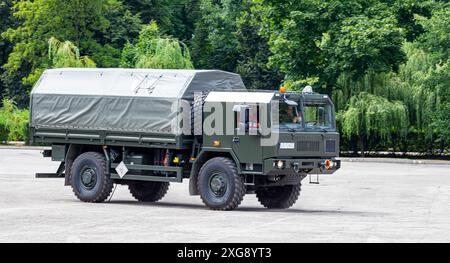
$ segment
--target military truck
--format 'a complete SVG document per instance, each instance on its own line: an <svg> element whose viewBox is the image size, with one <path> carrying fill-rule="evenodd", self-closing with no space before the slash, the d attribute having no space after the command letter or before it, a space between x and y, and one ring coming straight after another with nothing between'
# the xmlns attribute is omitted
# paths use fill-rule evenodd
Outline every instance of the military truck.
<svg viewBox="0 0 450 263"><path fill-rule="evenodd" d="M78 199L85 202L104 202L110 197L115 184L127 185L133 197L142 202L157 202L165 196L171 183L179 183L188 178L190 195L199 195L206 206L214 210L232 210L238 207L246 194L255 194L262 205L270 209L288 209L298 200L302 180L310 174L331 174L340 168L340 161L336 160L339 150L339 135L336 131L333 103L328 96L315 93L308 87L303 92L269 91L250 91L246 89L239 75L215 70L94 69L53 69L45 71L31 92L30 117L30 143L36 145L48 145L52 148L43 152L43 156L62 163L54 174L36 173L38 178L60 177L65 179L65 185L70 186Z"/></svg>

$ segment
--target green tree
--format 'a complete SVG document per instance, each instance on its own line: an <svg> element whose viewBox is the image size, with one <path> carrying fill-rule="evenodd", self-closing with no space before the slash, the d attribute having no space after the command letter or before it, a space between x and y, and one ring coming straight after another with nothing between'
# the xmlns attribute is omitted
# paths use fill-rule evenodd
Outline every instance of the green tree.
<svg viewBox="0 0 450 263"><path fill-rule="evenodd" d="M174 69L191 69L193 68L188 47L183 43L171 37L163 37L160 33L156 22L152 22L148 25L144 26L139 36L138 42L135 44L128 44L123 50L121 66L132 68L151 68Z"/></svg>
<svg viewBox="0 0 450 263"><path fill-rule="evenodd" d="M11 8L13 4L13 0L0 0L0 21L3 21L0 25L0 34L10 27L14 25L15 21L11 14ZM1 67L1 65L5 64L7 60L8 56L12 49L11 47L11 43L5 39L0 37L0 106L3 97L6 92L6 86L1 76L3 75L4 71Z"/></svg>
<svg viewBox="0 0 450 263"><path fill-rule="evenodd" d="M96 67L96 63L89 58L90 57L84 56L80 56L80 52L78 48L74 44L69 41L62 42L57 39L52 37L48 43L49 48L48 49L49 58L51 62L50 64L52 68L68 68L72 67L79 68L91 68Z"/></svg>
<svg viewBox="0 0 450 263"><path fill-rule="evenodd" d="M392 12L397 20L399 26L404 29L406 36L407 41L411 42L424 33L425 31L423 27L416 18L418 15L429 18L433 9L435 8L435 1L423 0L419 1L415 0L396 0L392 6Z"/></svg>
<svg viewBox="0 0 450 263"><path fill-rule="evenodd" d="M269 68L268 65L269 58L272 54L266 39L260 34L261 26L261 15L254 2L250 0L223 0L219 1L205 0L200 0L200 12L202 19L198 19L191 44L194 63L197 68L212 69L220 69L237 73L241 75L248 89L277 89L281 83L283 76L276 67Z"/></svg>
<svg viewBox="0 0 450 263"><path fill-rule="evenodd" d="M339 115L340 123L342 126L343 135L348 138L357 137L364 157L364 151L368 149L368 140L377 141L389 142L393 139L398 140L406 137L408 129L408 116L407 109L402 102L391 102L385 98L363 92L351 98L348 108Z"/></svg>
<svg viewBox="0 0 450 263"><path fill-rule="evenodd" d="M124 30L113 33L116 28L111 26L111 21L115 22L114 26L132 20L130 27L140 26L135 19L126 18L126 13L117 14L111 10L120 10L122 3L116 0L72 0L68 1L50 0L41 0L31 1L19 0L13 5L14 17L21 23L16 27L7 30L1 35L13 44L13 49L8 57L8 61L3 67L5 71L4 76L5 84L11 84L19 78L25 86L21 90L17 90L12 86L15 94L9 94L16 100L19 105L23 106L27 104L29 89L39 77L43 71L50 66L47 51L47 41L52 37L70 41L80 48L81 52L90 56L102 67L118 66L120 59L120 43L125 43L129 36ZM106 34L110 37L116 37L116 39L109 39L113 43L107 43ZM109 21L107 15L114 18L114 20ZM117 39L120 34L124 40ZM133 34L134 30L125 30Z"/></svg>
<svg viewBox="0 0 450 263"><path fill-rule="evenodd" d="M252 89L258 89L269 90L278 89L284 77L279 71L279 69L275 67L269 68L268 63L269 59L272 54L269 49L269 46L266 39L258 33L261 29L261 18L252 1L243 1L242 6L243 9L242 14L237 20L237 30L236 34L238 43L238 53L239 53L237 66L235 70L236 73L240 74L247 88Z"/></svg>
<svg viewBox="0 0 450 263"><path fill-rule="evenodd" d="M237 19L240 17L242 9L242 1L238 0L221 0L217 1L207 0L201 0L200 5L201 19L199 19L196 25L196 29L192 41L192 55L196 68L213 69L220 69L228 71L235 71L238 62L239 52L238 46L239 42L236 35L237 27Z"/></svg>
<svg viewBox="0 0 450 263"><path fill-rule="evenodd" d="M167 28L170 27L171 22L170 19L170 13L171 13L170 9L169 0L126 0L125 3L129 10L135 14L138 14L144 23L147 24L152 21L156 21L160 25Z"/></svg>
<svg viewBox="0 0 450 263"><path fill-rule="evenodd" d="M28 110L20 110L15 104L12 100L3 99L2 104L3 105L0 109L0 144L4 141L15 141L26 140L28 132L27 130L29 117L29 113Z"/></svg>
<svg viewBox="0 0 450 263"><path fill-rule="evenodd" d="M263 1L258 0L263 17L263 34L269 38L269 44L273 55L270 60L271 64L280 68L286 75L286 80L299 81L307 79L319 79L316 85L324 91L330 94L339 76L344 73L349 74L356 78L361 77L370 70L382 71L387 72L398 67L406 59L401 48L404 38L388 4L373 0L327 1L314 0L286 1L275 0Z"/></svg>
<svg viewBox="0 0 450 263"><path fill-rule="evenodd" d="M161 33L170 35L183 41L186 41L191 39L194 29L194 24L199 18L200 20L198 6L200 0L128 0L123 3L135 14L139 14L145 24L155 21L159 25Z"/></svg>
<svg viewBox="0 0 450 263"><path fill-rule="evenodd" d="M431 127L435 135L436 141L440 146L442 154L445 149L450 150L450 59L450 3L444 2L434 8L431 18L418 17L419 23L425 28L425 33L418 38L417 46L430 55L431 65L422 74L426 77L421 78L419 82L427 92L436 94L437 101L436 110L431 118L432 120Z"/></svg>

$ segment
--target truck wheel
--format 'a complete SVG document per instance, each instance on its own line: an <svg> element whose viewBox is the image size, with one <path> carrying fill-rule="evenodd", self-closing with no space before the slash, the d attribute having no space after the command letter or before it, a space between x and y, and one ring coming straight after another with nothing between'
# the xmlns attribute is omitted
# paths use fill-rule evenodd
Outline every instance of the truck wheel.
<svg viewBox="0 0 450 263"><path fill-rule="evenodd" d="M201 198L206 206L213 210L219 210L221 211L232 210L238 207L242 201L246 191L244 180L237 172L237 168L233 161L227 158L218 157L210 160L205 163L200 170L197 185Z"/></svg>
<svg viewBox="0 0 450 263"><path fill-rule="evenodd" d="M169 187L169 183L165 182L133 182L128 185L131 195L137 200L141 202L156 202L160 200L165 196L167 192Z"/></svg>
<svg viewBox="0 0 450 263"><path fill-rule="evenodd" d="M269 209L285 209L289 208L295 204L299 197L301 188L301 184L296 185L291 185L271 187L265 188L261 188L256 191L256 195L260 203L265 207Z"/></svg>
<svg viewBox="0 0 450 263"><path fill-rule="evenodd" d="M70 183L74 193L78 199L84 202L97 203L105 201L109 196L113 188L113 180L106 174L106 160L103 154L95 152L88 152L82 154L76 158L71 167Z"/></svg>

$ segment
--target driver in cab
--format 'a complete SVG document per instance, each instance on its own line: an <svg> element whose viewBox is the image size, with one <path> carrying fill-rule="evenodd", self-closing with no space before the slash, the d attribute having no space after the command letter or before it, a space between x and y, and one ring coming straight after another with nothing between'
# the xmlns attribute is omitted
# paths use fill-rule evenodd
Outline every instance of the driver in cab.
<svg viewBox="0 0 450 263"><path fill-rule="evenodd" d="M285 112L286 113L281 115L281 119L280 122L283 123L301 123L302 121L301 117L297 110L295 106L288 106L288 107L284 109Z"/></svg>

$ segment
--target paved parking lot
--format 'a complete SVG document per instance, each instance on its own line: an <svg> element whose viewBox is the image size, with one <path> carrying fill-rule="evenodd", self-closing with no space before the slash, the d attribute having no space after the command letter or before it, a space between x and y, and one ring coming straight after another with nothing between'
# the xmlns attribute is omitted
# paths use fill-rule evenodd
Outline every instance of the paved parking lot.
<svg viewBox="0 0 450 263"><path fill-rule="evenodd" d="M54 172L58 164L45 159L35 150L0 149L0 242L450 242L450 165L421 165L382 163L343 163L343 169L334 175L322 176L320 185L308 184L308 178L304 182L301 199L292 209L271 211L261 207L253 195L246 196L242 205L238 210L230 212L214 212L205 208L198 197L188 196L188 182L181 184L172 184L168 194L162 202L155 204L141 204L134 201L125 186L118 186L110 203L96 204L86 204L77 201L69 188L63 186L62 179L34 179L35 172Z"/></svg>

